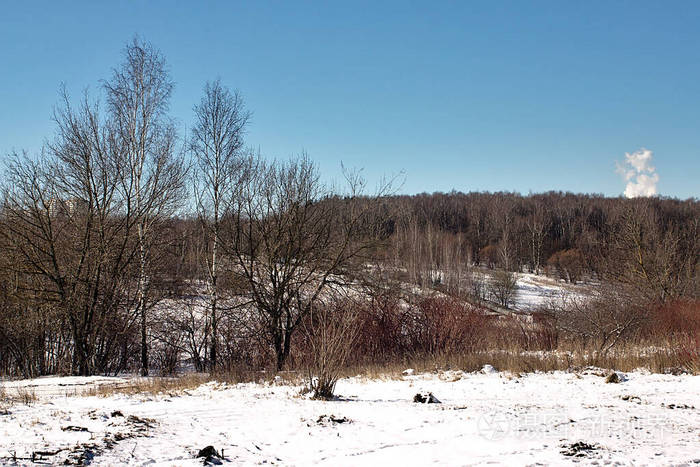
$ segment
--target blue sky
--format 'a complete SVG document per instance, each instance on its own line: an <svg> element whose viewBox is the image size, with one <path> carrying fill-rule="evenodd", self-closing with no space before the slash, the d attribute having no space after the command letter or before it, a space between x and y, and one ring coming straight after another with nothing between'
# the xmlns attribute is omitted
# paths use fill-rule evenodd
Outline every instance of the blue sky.
<svg viewBox="0 0 700 467"><path fill-rule="evenodd" d="M644 147L652 151L660 195L686 198L700 195L700 2L567 2L559 1L469 2L187 2L125 1L117 2L4 2L0 30L0 154L23 149L36 152L53 131L50 115L61 81L76 98L86 86L98 94L100 79L109 77L111 68L120 63L123 45L137 33L164 53L176 84L171 110L184 129L193 121L192 106L200 99L204 82L219 77L225 85L240 90L254 114L246 140L269 156L286 157L304 150L318 163L326 180L338 178L341 160L346 166L362 167L369 180L404 170L406 180L400 192L505 190L525 193L553 190L621 195L626 184L615 170L615 162Z"/></svg>

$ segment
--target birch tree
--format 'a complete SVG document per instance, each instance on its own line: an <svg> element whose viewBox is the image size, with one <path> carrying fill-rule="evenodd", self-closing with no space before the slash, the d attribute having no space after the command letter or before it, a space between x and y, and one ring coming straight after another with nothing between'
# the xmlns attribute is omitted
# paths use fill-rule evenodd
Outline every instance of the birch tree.
<svg viewBox="0 0 700 467"><path fill-rule="evenodd" d="M176 129L167 116L173 85L163 56L149 44L135 38L124 49L124 61L120 68L114 69L112 78L104 84L110 111L123 152L123 165L126 169L122 175L121 188L125 200L137 217L136 231L138 247L137 297L135 313L139 316L141 335L141 374L146 376L148 372L147 321L147 309L154 304L149 302L150 283L149 278L149 267L152 260L152 248L154 244L154 226L172 214L181 199L185 172L182 156L176 149Z"/></svg>
<svg viewBox="0 0 700 467"><path fill-rule="evenodd" d="M244 159L242 155L243 139L246 125L250 118L250 114L245 108L242 97L236 92L231 92L217 81L206 84L201 102L193 108L197 119L191 135L190 147L196 165L195 180L195 196L198 216L210 238L209 249L206 256L207 290L209 301L209 319L211 326L211 336L209 354L210 369L215 370L217 364L218 352L219 287L221 224L226 205L233 195L244 165Z"/></svg>

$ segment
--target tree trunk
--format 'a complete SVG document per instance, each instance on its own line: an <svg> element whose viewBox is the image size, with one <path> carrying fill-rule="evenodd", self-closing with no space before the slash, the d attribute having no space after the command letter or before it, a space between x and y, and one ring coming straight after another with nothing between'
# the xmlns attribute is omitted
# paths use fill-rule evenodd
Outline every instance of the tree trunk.
<svg viewBox="0 0 700 467"><path fill-rule="evenodd" d="M214 234L212 250L211 279L211 317L212 331L210 349L210 371L214 372L217 366L218 336L217 332L218 322L217 312L218 292L218 266L217 261L219 229L218 224L218 197L215 197L215 217Z"/></svg>
<svg viewBox="0 0 700 467"><path fill-rule="evenodd" d="M215 290L212 297L211 312L212 333L211 337L210 350L210 371L215 371L217 364L217 318L216 314L217 304L217 298Z"/></svg>
<svg viewBox="0 0 700 467"><path fill-rule="evenodd" d="M279 330L275 339L276 367L277 371L283 370L284 366L289 355L291 350L290 346L290 342L291 332L287 330Z"/></svg>
<svg viewBox="0 0 700 467"><path fill-rule="evenodd" d="M145 308L141 306L141 376L148 376L149 372L148 352L147 343L147 336L146 315Z"/></svg>
<svg viewBox="0 0 700 467"><path fill-rule="evenodd" d="M149 372L147 333L146 306L146 266L144 230L142 225L139 225L139 232L138 230L140 253L138 304L137 306L140 314L141 340L141 376L148 376Z"/></svg>

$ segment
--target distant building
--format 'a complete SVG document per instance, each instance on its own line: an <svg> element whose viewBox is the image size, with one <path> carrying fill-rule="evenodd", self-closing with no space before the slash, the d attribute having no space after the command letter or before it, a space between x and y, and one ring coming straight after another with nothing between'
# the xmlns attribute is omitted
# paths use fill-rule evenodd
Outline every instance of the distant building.
<svg viewBox="0 0 700 467"><path fill-rule="evenodd" d="M60 214L72 216L79 211L85 211L88 204L85 200L78 198L73 198L62 200L57 197L52 197L49 203L49 215L56 215Z"/></svg>

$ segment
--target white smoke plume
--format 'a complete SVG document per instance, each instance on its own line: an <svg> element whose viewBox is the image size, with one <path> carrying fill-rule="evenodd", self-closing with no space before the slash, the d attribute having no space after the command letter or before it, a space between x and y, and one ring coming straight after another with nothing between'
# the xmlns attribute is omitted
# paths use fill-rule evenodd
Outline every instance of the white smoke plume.
<svg viewBox="0 0 700 467"><path fill-rule="evenodd" d="M652 155L652 151L643 148L635 152L625 154L625 161L622 163L616 162L616 172L620 174L627 183L625 188L624 195L629 198L644 196L653 196L657 194L657 184L659 180L659 176L656 172L656 168L651 165Z"/></svg>

